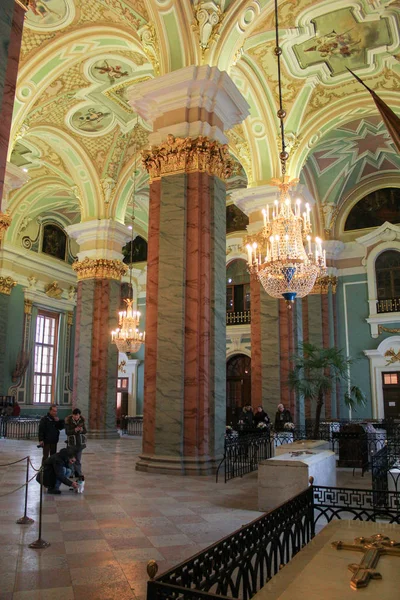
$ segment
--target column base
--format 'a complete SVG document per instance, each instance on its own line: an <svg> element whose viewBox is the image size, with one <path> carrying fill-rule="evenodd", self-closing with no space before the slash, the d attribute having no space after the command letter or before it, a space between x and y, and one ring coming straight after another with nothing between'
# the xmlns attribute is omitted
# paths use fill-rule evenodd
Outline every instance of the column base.
<svg viewBox="0 0 400 600"><path fill-rule="evenodd" d="M186 457L184 456L178 457L162 455L153 455L141 454L136 465L136 470L144 472L148 472L162 474L170 474L186 476L191 475L210 475L215 473L222 458L206 456L200 457Z"/></svg>
<svg viewBox="0 0 400 600"><path fill-rule="evenodd" d="M90 432L87 433L87 438L90 439L119 439L120 437L118 430L113 428L114 429L100 429L98 430L90 429Z"/></svg>

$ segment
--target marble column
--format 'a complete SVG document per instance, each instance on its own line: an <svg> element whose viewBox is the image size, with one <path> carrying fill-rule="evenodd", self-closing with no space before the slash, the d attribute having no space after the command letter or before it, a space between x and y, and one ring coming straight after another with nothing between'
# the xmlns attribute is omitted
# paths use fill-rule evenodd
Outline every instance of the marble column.
<svg viewBox="0 0 400 600"><path fill-rule="evenodd" d="M126 267L121 261L121 248L129 238L129 230L123 225L110 221L93 221L67 227L68 234L76 238L80 248L77 262L72 265L78 276L75 339L74 372L72 403L81 409L88 421L89 437L94 438L118 438L116 423L116 388L118 368L118 349L111 341L111 331L117 328L117 317L120 306L120 283L122 275L126 272Z"/></svg>
<svg viewBox="0 0 400 600"><path fill-rule="evenodd" d="M11 277L0 277L0 395L7 395L7 390L5 387L6 383L6 357L8 329L9 309L12 290L16 283Z"/></svg>
<svg viewBox="0 0 400 600"><path fill-rule="evenodd" d="M18 69L19 57L21 45L22 33L25 10L22 2L18 3L13 0L2 0L1 4L0 19L0 112L1 116L0 123L0 216L2 208L2 201L11 125Z"/></svg>
<svg viewBox="0 0 400 600"><path fill-rule="evenodd" d="M145 119L153 121L154 133L150 141L157 144L143 158L150 177L149 235L148 244L148 271L146 291L146 330L143 451L137 466L137 470L186 474L206 474L214 471L223 451L226 404L225 258L226 252L226 196L224 180L229 173L230 165L223 131L242 121L247 114L247 105L227 74L207 66L188 68L134 87L131 94L131 103Z"/></svg>

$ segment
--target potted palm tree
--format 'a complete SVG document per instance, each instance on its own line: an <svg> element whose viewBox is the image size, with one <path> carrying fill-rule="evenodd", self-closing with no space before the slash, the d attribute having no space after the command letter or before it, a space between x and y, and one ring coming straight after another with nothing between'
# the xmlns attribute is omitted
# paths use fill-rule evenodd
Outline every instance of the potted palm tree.
<svg viewBox="0 0 400 600"><path fill-rule="evenodd" d="M364 405L366 400L364 393L359 387L351 384L349 378L349 367L354 361L344 355L342 350L335 347L329 348L320 348L309 342L304 342L301 346L298 353L292 357L293 368L289 373L288 382L290 387L305 398L316 401L316 410L313 435L314 439L318 439L320 426L321 413L325 400L326 394L330 391L339 383L346 386L344 397L345 404L354 410L357 405Z"/></svg>

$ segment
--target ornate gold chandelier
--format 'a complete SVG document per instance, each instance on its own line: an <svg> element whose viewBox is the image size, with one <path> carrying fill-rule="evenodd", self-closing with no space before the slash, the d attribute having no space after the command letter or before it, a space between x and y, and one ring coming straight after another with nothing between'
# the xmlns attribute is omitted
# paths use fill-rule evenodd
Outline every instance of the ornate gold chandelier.
<svg viewBox="0 0 400 600"><path fill-rule="evenodd" d="M286 163L289 157L286 147L284 132L284 120L286 113L282 104L281 70L280 59L283 50L279 47L278 24L278 2L275 0L276 52L278 68L279 109L277 115L280 120L282 150L280 156L282 179L274 179L271 183L279 188L278 198L270 211L269 205L263 210L264 226L254 242L246 246L248 254L248 266L250 273L257 276L264 289L270 296L285 299L289 308L296 298L301 298L307 295L312 289L318 276L324 275L326 268L326 257L320 238L315 238L314 250L311 244L311 235L312 230L309 204L304 205L306 211L302 212L300 199L293 200L291 190L298 183L297 179L290 180L286 175Z"/></svg>
<svg viewBox="0 0 400 600"><path fill-rule="evenodd" d="M119 325L117 329L111 332L112 338L112 342L116 344L119 352L127 354L138 352L145 340L145 332L139 332L139 324L141 313L134 309L134 304L132 280L133 258L134 224L134 210L136 190L136 157L138 146L138 133L139 126L137 121L134 129L135 145L134 153L135 157L134 174L134 182L132 200L132 221L131 230L130 253L130 278L129 287L132 297L124 299L126 306L126 310L119 312Z"/></svg>

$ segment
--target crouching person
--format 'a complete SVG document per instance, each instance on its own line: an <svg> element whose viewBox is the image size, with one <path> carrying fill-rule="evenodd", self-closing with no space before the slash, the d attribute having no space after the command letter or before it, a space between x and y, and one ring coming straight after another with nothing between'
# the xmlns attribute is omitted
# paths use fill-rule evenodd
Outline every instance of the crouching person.
<svg viewBox="0 0 400 600"><path fill-rule="evenodd" d="M73 471L76 460L76 449L72 447L63 448L63 449L47 458L43 464L43 486L47 488L49 494L61 494L60 487L62 482L63 483L70 488L78 489L78 485L76 482L72 482L69 478ZM40 474L39 472L37 479L40 483Z"/></svg>

